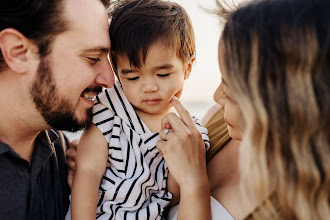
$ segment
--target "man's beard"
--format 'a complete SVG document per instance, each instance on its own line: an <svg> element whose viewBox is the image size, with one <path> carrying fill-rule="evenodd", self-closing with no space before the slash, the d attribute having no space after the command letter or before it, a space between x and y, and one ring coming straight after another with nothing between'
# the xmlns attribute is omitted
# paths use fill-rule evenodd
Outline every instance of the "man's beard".
<svg viewBox="0 0 330 220"><path fill-rule="evenodd" d="M35 104L37 109L43 117L46 122L53 128L60 130L63 130L73 132L83 129L90 125L92 120L92 110L91 108L86 111L87 116L85 120L79 120L75 115L75 106L70 103L65 97L61 96L53 80L53 74L47 58L41 58L36 77L34 82L30 90L30 93L33 98ZM86 90L97 90L99 93L102 88L100 87L96 87L94 88L89 88Z"/></svg>

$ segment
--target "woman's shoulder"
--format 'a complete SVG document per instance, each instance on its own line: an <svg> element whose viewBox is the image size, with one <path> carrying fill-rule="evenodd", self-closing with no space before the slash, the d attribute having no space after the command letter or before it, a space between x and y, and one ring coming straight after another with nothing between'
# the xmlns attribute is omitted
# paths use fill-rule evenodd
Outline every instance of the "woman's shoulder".
<svg viewBox="0 0 330 220"><path fill-rule="evenodd" d="M207 124L210 120L217 112L222 111L222 109L220 105L218 104L214 104L211 108L210 107L204 116L203 116L201 120L204 127L205 126L207 125Z"/></svg>
<svg viewBox="0 0 330 220"><path fill-rule="evenodd" d="M214 105L210 108L202 119L202 123L206 128L208 130L208 134L210 142L210 149L207 153L207 161L209 161L217 154L219 150L223 148L228 142L231 139L228 133L227 126L224 119L224 114L223 110L220 105L216 104L217 105Z"/></svg>

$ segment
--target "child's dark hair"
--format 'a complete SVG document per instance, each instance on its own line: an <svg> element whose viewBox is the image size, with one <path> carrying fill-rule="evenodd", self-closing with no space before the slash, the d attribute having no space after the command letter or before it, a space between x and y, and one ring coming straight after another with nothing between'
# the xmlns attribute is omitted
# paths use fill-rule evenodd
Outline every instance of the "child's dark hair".
<svg viewBox="0 0 330 220"><path fill-rule="evenodd" d="M145 62L147 52L150 46L158 41L162 41L166 47L171 47L176 51L177 57L186 63L195 53L195 42L193 28L189 17L183 7L176 3L162 0L126 0L124 1L116 1L111 3L109 9L109 15L111 18L110 29L109 29L111 44L111 58L115 69L117 69L115 55L122 55L127 56L131 64L136 67L140 68L141 64Z"/></svg>

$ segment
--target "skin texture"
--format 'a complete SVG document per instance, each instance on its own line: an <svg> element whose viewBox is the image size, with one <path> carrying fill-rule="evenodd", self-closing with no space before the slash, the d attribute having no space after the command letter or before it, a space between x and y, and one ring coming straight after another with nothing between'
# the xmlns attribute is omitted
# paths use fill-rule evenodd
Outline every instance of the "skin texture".
<svg viewBox="0 0 330 220"><path fill-rule="evenodd" d="M3 29L0 34L0 47L8 68L0 73L0 91L7 96L0 98L0 102L3 109L0 118L0 139L9 145L26 160L31 161L35 140L40 131L52 128L45 116L50 115L56 110L65 109L80 125L87 121L87 112L94 103L81 96L86 89L101 86L111 87L115 79L106 56L110 47L107 20L107 12L100 1L74 0L69 0L64 3L64 12L69 22L68 30L56 36L51 46L51 52L42 60L38 58L36 45L15 29ZM42 104L41 100L46 104L53 103L46 112L37 107L37 103ZM41 82L40 73L46 75L47 82ZM85 93L91 96L96 94L95 92ZM88 13L92 16L84 16Z"/></svg>
<svg viewBox="0 0 330 220"><path fill-rule="evenodd" d="M255 208L258 204L257 200L248 199L242 189L241 184L239 164L239 158L240 146L242 138L242 134L244 127L242 115L238 105L232 95L232 92L226 83L226 77L228 73L224 61L225 54L222 40L220 37L218 52L218 56L219 66L221 73L222 80L219 86L214 93L214 99L220 106L214 107L215 111L211 109L206 115L207 119L211 117L209 114L214 114L216 110L220 107L224 110L224 119L227 125L228 133L232 139L208 162L207 167L208 176L211 190L211 194L220 204L224 206L229 213L236 219L242 219ZM225 169L219 169L219 167L225 167Z"/></svg>
<svg viewBox="0 0 330 220"><path fill-rule="evenodd" d="M161 127L161 120L164 116L173 111L172 106L171 99L174 95L181 96L184 80L189 76L194 59L193 57L189 63L183 63L172 50L163 46L163 44L158 42L150 46L147 54L145 63L139 68L132 67L127 57L121 56L116 56L118 76L127 99L133 104L135 110L144 123L147 125L151 132L158 132ZM108 143L99 129L94 125L85 130L80 140L77 155L76 168L73 180L72 197L72 219L95 219L96 208L98 199L98 194L99 186L106 168L108 156ZM173 197L170 205L179 203L180 191L170 172L169 172L167 189L172 193ZM69 181L72 181L70 176Z"/></svg>
<svg viewBox="0 0 330 220"><path fill-rule="evenodd" d="M141 69L130 65L130 62L127 57L117 55L116 57L118 69L118 76L123 88L123 90L127 98L133 106L135 110L140 117L154 133L160 131L160 124L161 118L170 112L172 105L170 101L173 96L180 98L183 88L184 80L188 78L192 67L193 60L187 64L182 62L176 55L174 50L163 45L163 42L156 42L150 46L147 54L145 63L141 65Z"/></svg>
<svg viewBox="0 0 330 220"><path fill-rule="evenodd" d="M181 195L178 219L211 219L210 196L211 195L226 208L227 211L236 219L242 219L258 205L258 201L252 201L247 199L240 186L239 155L239 147L241 142L243 126L239 109L232 97L229 88L224 84L226 73L223 63L223 52L221 43L220 41L219 52L219 64L222 74L223 79L214 95L214 100L222 106L229 133L232 139L208 163L206 168L205 155L201 151L200 138L190 122L191 118L187 110L181 104L178 100L172 100L173 104L180 116L170 114L164 117L162 121L162 128L172 128L175 132L170 132L167 136L168 141L159 141L157 146L164 156L170 171L180 187L180 195ZM206 123L220 106L217 106L210 110L202 121ZM225 169L218 169L220 167Z"/></svg>
<svg viewBox="0 0 330 220"><path fill-rule="evenodd" d="M84 98L78 96L87 88L92 88L96 86L105 85L111 88L114 80L112 71L109 62L107 62L107 52L109 51L110 43L108 36L106 32L108 27L105 10L102 4L89 3L90 10L84 4L89 1L83 0L83 4L76 0L71 0L67 2L70 11L68 11L69 17L73 21L71 30L62 34L55 40L53 52L50 58L52 62L53 71L57 73L54 77L55 84L63 97L65 96L66 101L73 107L74 113L78 121L86 120L86 110L91 108L94 103L89 101ZM82 15L87 10L99 15L92 18ZM96 95L93 91L91 95ZM79 81L79 83L73 83Z"/></svg>
<svg viewBox="0 0 330 220"><path fill-rule="evenodd" d="M249 199L248 201L240 185L241 183L239 165L239 154L241 141L232 139L220 150L211 160L207 162L207 173L210 186L210 190L211 196L215 199L236 219L242 219L255 208L259 204L255 201ZM202 119L202 124L203 122L204 127L210 119L217 110L222 107L219 104L212 106Z"/></svg>
<svg viewBox="0 0 330 220"><path fill-rule="evenodd" d="M211 219L210 200L210 189L206 171L205 148L201 135L189 113L176 98L172 98L172 103L179 115L179 116L173 113L166 115L162 120L162 129L160 132L161 139L157 142L157 147L164 157L168 165L169 170L180 187L180 207L178 215L178 219ZM163 141L164 135L164 129L170 126L174 131L167 134L167 141Z"/></svg>
<svg viewBox="0 0 330 220"><path fill-rule="evenodd" d="M232 95L232 92L226 83L226 74L228 74L224 63L224 52L223 43L220 39L219 46L219 65L221 73L222 80L220 84L216 90L214 94L214 101L220 105L221 105L224 111L224 118L227 125L229 135L234 139L241 141L242 137L243 126L243 121L239 107Z"/></svg>

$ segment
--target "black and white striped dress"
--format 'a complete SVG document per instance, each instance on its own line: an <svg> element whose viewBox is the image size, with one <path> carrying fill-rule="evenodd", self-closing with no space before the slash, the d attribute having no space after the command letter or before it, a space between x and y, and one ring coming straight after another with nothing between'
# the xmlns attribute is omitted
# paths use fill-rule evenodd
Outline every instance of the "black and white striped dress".
<svg viewBox="0 0 330 220"><path fill-rule="evenodd" d="M159 133L152 133L135 112L132 106L126 98L119 83L117 81L113 88L107 89L100 94L97 98L97 102L93 108L93 122L101 131L109 144L108 147L108 165L104 174L99 190L99 200L97 206L97 219L139 219L143 220L152 219L162 219L162 214L165 208L169 203L172 197L171 193L166 188L168 170L164 159L159 153L156 147L156 143L159 138ZM200 121L195 119L197 125L201 132L207 148L209 147L209 141L206 128L202 127Z"/></svg>

